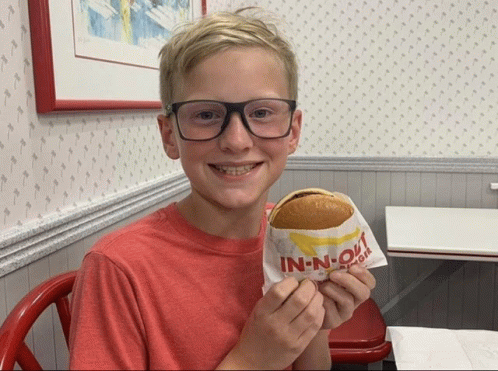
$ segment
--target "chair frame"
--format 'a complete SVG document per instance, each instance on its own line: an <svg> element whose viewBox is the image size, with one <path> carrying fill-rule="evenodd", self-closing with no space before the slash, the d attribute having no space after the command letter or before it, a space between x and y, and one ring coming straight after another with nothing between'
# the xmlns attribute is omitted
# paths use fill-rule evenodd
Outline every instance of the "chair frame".
<svg viewBox="0 0 498 371"><path fill-rule="evenodd" d="M72 291L76 275L76 271L70 271L53 277L45 281L30 291L11 311L0 328L0 370L12 370L16 361L22 369L38 370L42 369L32 352L27 346L24 339L37 319L51 304L55 304L56 306L66 342L67 345L69 341L69 331L71 318L70 313L68 296Z"/></svg>
<svg viewBox="0 0 498 371"><path fill-rule="evenodd" d="M336 329L331 330L329 336L329 348L333 364L364 364L362 365L375 364L381 362L391 353L392 347L391 342L385 340L387 326L377 305L373 299L369 298L353 313L353 317Z"/></svg>

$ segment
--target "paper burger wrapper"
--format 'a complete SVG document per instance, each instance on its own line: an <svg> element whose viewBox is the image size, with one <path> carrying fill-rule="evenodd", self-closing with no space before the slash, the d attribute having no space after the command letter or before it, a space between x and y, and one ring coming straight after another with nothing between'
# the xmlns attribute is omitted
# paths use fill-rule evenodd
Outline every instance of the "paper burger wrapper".
<svg viewBox="0 0 498 371"><path fill-rule="evenodd" d="M353 215L338 227L319 230L281 229L274 228L268 222L264 244L263 260L264 282L263 290L264 294L271 286L288 276L293 276L299 281L308 278L317 281L322 281L327 279L329 273L335 270L346 269L355 263L367 268L373 268L387 265L387 261L369 226L355 205L349 197L338 192L333 192L348 200L354 208Z"/></svg>

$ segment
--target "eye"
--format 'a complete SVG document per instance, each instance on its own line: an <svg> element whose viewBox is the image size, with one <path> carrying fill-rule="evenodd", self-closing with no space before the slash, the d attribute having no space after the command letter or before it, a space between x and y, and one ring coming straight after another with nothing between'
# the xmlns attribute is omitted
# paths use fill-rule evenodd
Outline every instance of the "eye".
<svg viewBox="0 0 498 371"><path fill-rule="evenodd" d="M198 118L204 120L211 120L215 118L216 116L214 112L210 111L201 111L203 112L199 112L197 115Z"/></svg>
<svg viewBox="0 0 498 371"><path fill-rule="evenodd" d="M219 110L211 108L203 108L191 113L191 120L198 123L205 123L203 124L217 122L224 117L222 112Z"/></svg>
<svg viewBox="0 0 498 371"><path fill-rule="evenodd" d="M274 99L275 100L266 100L260 99L262 100L256 100L250 103L246 107L246 115L248 118L261 123L267 123L272 122L278 118L286 109L286 103L282 101Z"/></svg>
<svg viewBox="0 0 498 371"><path fill-rule="evenodd" d="M271 113L270 111L266 109L261 108L254 111L253 112L251 116L258 119L262 119L268 117Z"/></svg>

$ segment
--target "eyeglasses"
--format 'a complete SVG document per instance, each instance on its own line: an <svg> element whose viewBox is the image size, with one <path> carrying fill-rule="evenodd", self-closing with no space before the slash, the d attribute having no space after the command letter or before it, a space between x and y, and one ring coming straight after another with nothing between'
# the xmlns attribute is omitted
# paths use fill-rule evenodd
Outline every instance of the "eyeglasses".
<svg viewBox="0 0 498 371"><path fill-rule="evenodd" d="M288 136L290 132L293 114L296 109L296 101L281 99L267 98L234 103L206 100L197 100L173 103L170 111L175 114L180 136L183 140L194 141L208 141L220 136L229 124L232 113L236 112L240 114L244 127L253 135L259 138L270 139L275 139Z"/></svg>

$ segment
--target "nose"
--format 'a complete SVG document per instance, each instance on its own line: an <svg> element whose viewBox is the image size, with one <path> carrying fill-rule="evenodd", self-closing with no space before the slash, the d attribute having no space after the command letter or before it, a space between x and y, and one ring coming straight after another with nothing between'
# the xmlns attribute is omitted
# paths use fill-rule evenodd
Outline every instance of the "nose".
<svg viewBox="0 0 498 371"><path fill-rule="evenodd" d="M220 146L222 150L228 150L234 152L240 152L245 150L253 146L253 139L251 135L245 126L242 120L240 113L236 112L230 113L229 122L223 133L220 135L219 140Z"/></svg>

